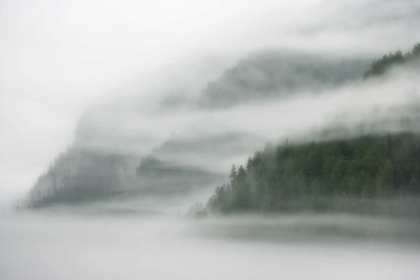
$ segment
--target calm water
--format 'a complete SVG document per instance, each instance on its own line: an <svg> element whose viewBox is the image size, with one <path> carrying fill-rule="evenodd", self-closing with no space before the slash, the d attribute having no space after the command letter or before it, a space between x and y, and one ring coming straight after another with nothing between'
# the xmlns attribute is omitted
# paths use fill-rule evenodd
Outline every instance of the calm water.
<svg viewBox="0 0 420 280"><path fill-rule="evenodd" d="M383 218L372 218L340 215L332 216L290 216L263 218L259 217L241 217L224 219L184 220L130 216L117 216L50 215L44 214L11 215L0 217L0 280L35 279L76 279L80 280L89 279L353 279L420 279L420 229L418 220L398 220Z"/></svg>

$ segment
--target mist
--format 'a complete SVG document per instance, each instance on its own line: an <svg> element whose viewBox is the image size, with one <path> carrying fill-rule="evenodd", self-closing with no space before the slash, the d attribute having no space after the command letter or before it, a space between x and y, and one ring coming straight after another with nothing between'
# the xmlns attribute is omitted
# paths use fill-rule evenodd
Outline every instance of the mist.
<svg viewBox="0 0 420 280"><path fill-rule="evenodd" d="M419 276L420 213L419 140L420 128L420 69L415 51L420 41L420 4L413 0L360 0L246 1L78 1L4 1L0 3L0 34L3 39L0 49L0 192L0 279L7 279L168 279L306 278L341 279L415 279ZM316 153L309 153L300 159L297 155L312 146L326 152L328 164L318 155L323 174L307 175ZM342 176L332 183L327 175L332 173ZM296 193L287 189L291 183L299 185ZM308 196L296 194L307 186ZM294 148L295 157L288 155L290 146ZM322 150L319 143L334 148Z"/></svg>
<svg viewBox="0 0 420 280"><path fill-rule="evenodd" d="M377 133L401 130L417 131L416 121L417 117L416 107L419 101L417 70L397 69L387 77L374 81L362 83L357 79L339 86L323 89L318 94L307 90L299 90L291 96L270 96L254 101L246 101L227 108L206 108L196 107L194 98L174 107L162 105L158 102L148 108L134 97L119 102L114 100L92 109L80 122L75 138L75 143L93 149L112 151L142 156L151 153L162 159L167 158L180 164L190 163L214 170L227 172L232 164L243 164L248 156L269 142L280 143L287 139L300 142L317 140L321 131L338 126L348 130L349 135L336 134L335 138L355 136L360 125L364 125L366 129L365 133L372 132ZM398 122L407 117L411 122L405 126L400 126ZM225 165L220 163L226 161Z"/></svg>
<svg viewBox="0 0 420 280"><path fill-rule="evenodd" d="M388 232L389 226L401 226L400 223L384 220L374 222L370 220L356 221L343 217L339 217L346 226L343 230L343 236L350 233L357 239L335 238L333 241L325 235L314 239L313 234L306 237L302 227L308 219L315 223L330 224L329 218L305 217L288 217L263 221L259 219L257 223L230 220L222 220L215 223L203 222L193 224L177 221L164 221L159 220L108 217L92 220L85 217L25 217L21 216L17 219L3 221L1 225L1 243L4 253L0 258L2 277L8 279L25 279L29 277L39 279L75 279L115 279L119 278L134 279L141 277L161 279L183 279L191 277L228 279L237 278L252 279L259 277L274 279L281 277L293 277L299 279L314 277L352 279L357 278L368 279L415 279L419 272L418 264L419 260L418 247L401 246L394 243L372 241L367 243L357 243L358 231L369 233L372 238ZM269 236L282 236L282 241L270 239ZM329 236L340 229L331 227ZM287 228L295 230L288 234ZM296 230L299 238L293 237ZM406 231L413 230L411 225Z"/></svg>
<svg viewBox="0 0 420 280"><path fill-rule="evenodd" d="M89 107L108 96L112 99L122 99L121 95L135 96L144 101L143 110L153 111L152 101L162 95L196 95L208 82L220 76L223 70L234 65L237 60L261 49L277 48L346 58L357 56L369 59L397 49L407 50L420 39L417 31L419 7L415 1L305 1L298 4L292 4L285 1L245 1L225 3L218 1L180 1L170 4L157 1L152 3L124 1L119 4L93 1L73 1L69 3L56 3L52 1L36 1L30 4L15 1L1 3L2 22L0 31L6 43L1 46L2 65L1 70L1 120L2 142L2 201L10 206L11 202L28 191L35 180L59 154L72 144L81 114ZM158 143L153 139L148 139L147 148ZM161 135L158 139L161 144L165 136Z"/></svg>

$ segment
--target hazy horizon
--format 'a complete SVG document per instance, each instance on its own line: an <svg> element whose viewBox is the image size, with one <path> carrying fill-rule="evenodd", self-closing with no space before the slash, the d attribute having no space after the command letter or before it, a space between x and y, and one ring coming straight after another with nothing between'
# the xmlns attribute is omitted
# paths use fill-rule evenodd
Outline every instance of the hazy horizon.
<svg viewBox="0 0 420 280"><path fill-rule="evenodd" d="M0 2L0 130L0 280L35 279L281 279L417 279L420 273L420 46L420 2L416 0L258 0L208 1L179 0L173 1L16 0Z"/></svg>

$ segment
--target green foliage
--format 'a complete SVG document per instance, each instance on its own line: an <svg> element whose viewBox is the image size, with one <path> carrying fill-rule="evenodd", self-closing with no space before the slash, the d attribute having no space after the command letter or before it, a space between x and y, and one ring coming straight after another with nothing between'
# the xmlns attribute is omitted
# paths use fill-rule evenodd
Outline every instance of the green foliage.
<svg viewBox="0 0 420 280"><path fill-rule="evenodd" d="M412 63L415 61L419 61L420 55L420 44L416 44L412 51L407 53L404 56L399 50L394 54L390 53L389 55L385 55L381 58L373 61L370 68L363 74L365 79L370 77L379 76L383 74L388 70L394 66L404 64Z"/></svg>
<svg viewBox="0 0 420 280"><path fill-rule="evenodd" d="M420 194L420 135L406 134L379 136L367 136L356 139L294 145L287 143L276 148L268 147L263 151L257 153L248 160L246 169L240 165L237 172L235 167L232 168L230 183L217 188L207 204L207 208L212 211L225 213L249 211L273 211L292 210L298 206L302 209L309 205L314 209L321 207L315 203L303 205L315 198L323 198L340 203L344 198L360 199L367 198L388 197L398 194Z"/></svg>

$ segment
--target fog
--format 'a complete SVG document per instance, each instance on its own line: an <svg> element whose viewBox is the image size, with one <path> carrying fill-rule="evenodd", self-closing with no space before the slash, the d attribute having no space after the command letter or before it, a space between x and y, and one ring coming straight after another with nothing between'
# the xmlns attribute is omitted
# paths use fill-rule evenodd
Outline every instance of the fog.
<svg viewBox="0 0 420 280"><path fill-rule="evenodd" d="M337 211L264 214L208 215L204 207L217 186L228 183L232 165L245 166L254 153L272 145L297 144L406 132L420 133L420 67L415 64L401 64L372 79L364 79L363 75L373 61L390 52L409 52L420 39L420 4L415 0L373 0L235 1L96 1L18 1L0 3L0 113L0 279L193 279L318 278L333 279L417 279L420 274L420 231L418 197L406 195L355 202L344 198L339 202L368 210L364 215ZM207 216L200 220L191 209ZM415 175L409 183L417 184Z"/></svg>
<svg viewBox="0 0 420 280"><path fill-rule="evenodd" d="M418 242L413 244L413 233L418 234L418 227L411 223L384 219L375 220L346 217L292 217L238 221L232 219L192 222L186 221L120 217L71 217L65 216L23 216L3 219L0 228L2 253L0 259L2 279L122 279L169 279L199 278L204 279L243 279L292 277L296 279L318 278L329 279L416 279L419 273L419 251ZM411 237L411 242L403 243L397 237L401 232L388 233L390 228L397 227L401 229L401 225L405 225L403 236ZM316 229L313 224L318 224L318 229L325 229L318 236L310 233L305 234L305 230ZM361 234L368 234L369 239L360 239ZM418 241L419 235L414 235L414 241ZM280 241L269 236L282 237ZM392 237L382 237L384 233Z"/></svg>
<svg viewBox="0 0 420 280"><path fill-rule="evenodd" d="M116 196L123 211L162 212L173 216L179 211L184 212L195 202L194 197L205 203L215 186L227 181L231 164L244 165L249 157L269 143L278 144L287 141L294 143L304 143L313 141L350 138L362 135L412 131L419 132L418 119L419 93L418 68L395 68L382 78L364 82L349 75L348 79L329 85L325 82L316 80L311 83L311 89L322 83L322 87L316 91L292 87L286 91L294 91L292 95L279 95L282 89L275 87L275 94L271 94L271 90L260 89L261 97L257 100L239 100L224 108L201 106L199 97L207 95L207 88L194 98L182 100L176 105L163 103L159 95L154 101L149 99L143 100L142 96L128 95L119 99L107 98L90 106L83 115L77 126L72 147L58 157L46 175L42 175L37 181L29 196L29 203L83 202ZM210 82L228 93L235 92L229 82ZM255 73L247 76L247 81L253 83ZM298 79L303 75L294 74ZM271 60L276 56L270 53Z"/></svg>
<svg viewBox="0 0 420 280"><path fill-rule="evenodd" d="M396 49L407 50L418 40L419 8L416 1L302 1L296 4L285 1L214 1L177 1L172 3L120 1L116 3L97 1L74 1L63 3L52 1L33 1L29 4L23 1L1 2L0 10L1 16L0 33L4 39L0 53L2 64L0 70L2 78L0 83L1 109L1 180L2 204L10 206L14 199L24 196L36 179L59 154L72 144L81 114L89 107L108 96L113 100L135 95L143 101L142 110L154 111L151 102L159 95L197 95L207 82L220 76L224 69L231 67L240 59L260 49L277 48L338 57L361 57L370 59ZM160 145L169 135L155 128L152 136L143 136L141 140L148 145L137 148L135 153L142 153L154 145ZM167 119L163 129L178 122L169 120L176 116Z"/></svg>
<svg viewBox="0 0 420 280"><path fill-rule="evenodd" d="M371 82L363 83L355 79L348 83L321 90L315 94L309 90L300 90L291 96L271 96L225 108L196 108L193 100L182 101L175 107L161 105L159 98L154 106L148 99L149 108L135 97L120 101L113 100L91 109L79 124L75 140L77 144L92 149L114 151L141 156L150 154L177 164L185 164L202 167L209 170L220 172L228 172L232 164L244 164L247 158L268 143L283 143L286 139L297 142L307 142L328 139L323 131L337 127L347 130L343 135L341 130L335 134L328 136L330 139L356 136L359 134L402 131L418 131L417 121L418 115L416 107L420 100L418 74L418 70L404 69L397 69L384 78ZM403 120L409 121L404 125L400 125ZM360 131L360 126L364 126L364 132Z"/></svg>

